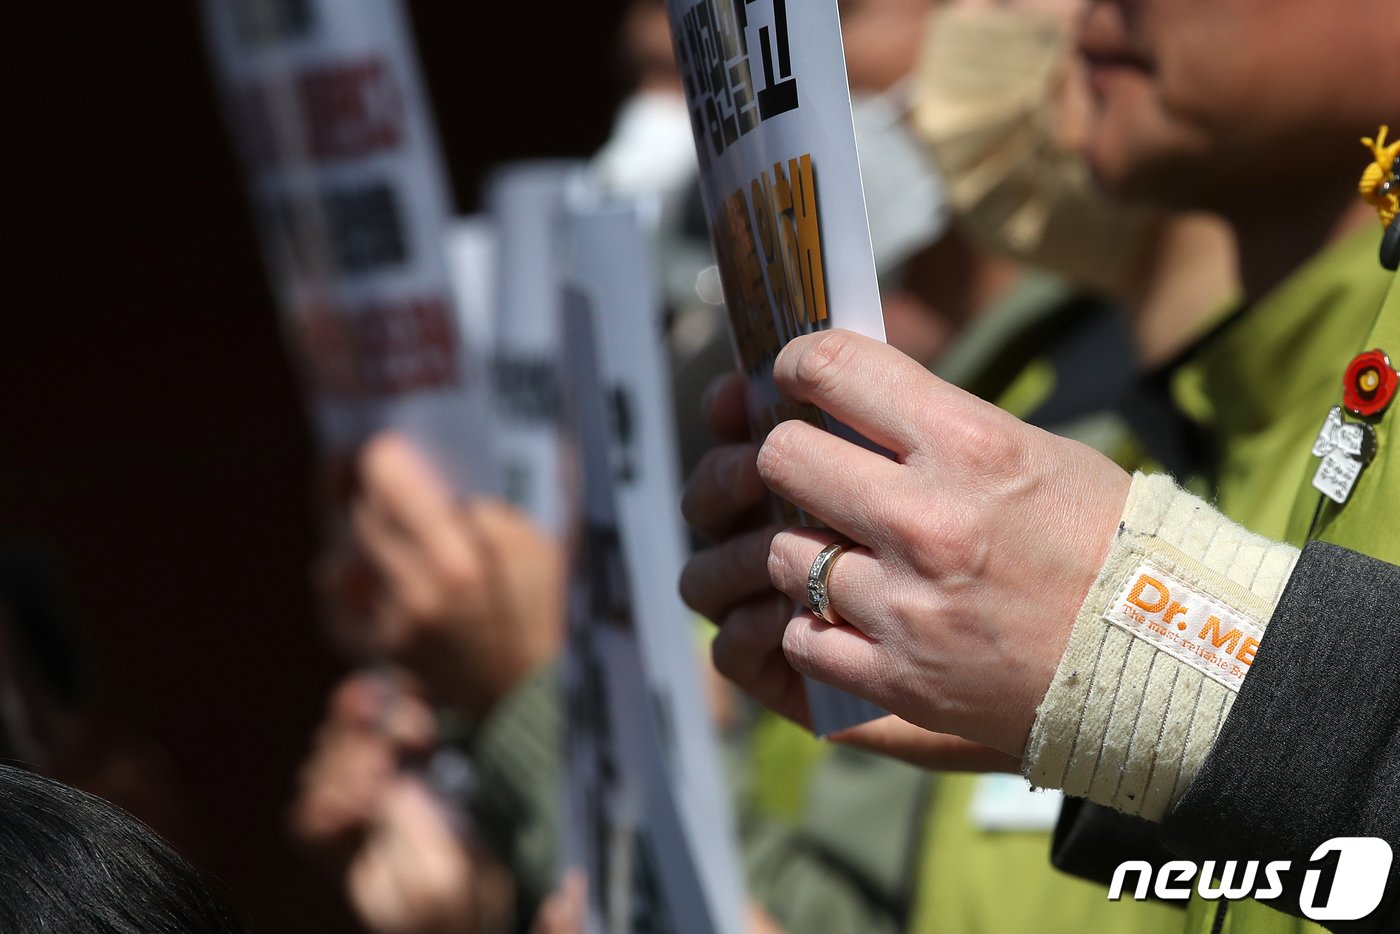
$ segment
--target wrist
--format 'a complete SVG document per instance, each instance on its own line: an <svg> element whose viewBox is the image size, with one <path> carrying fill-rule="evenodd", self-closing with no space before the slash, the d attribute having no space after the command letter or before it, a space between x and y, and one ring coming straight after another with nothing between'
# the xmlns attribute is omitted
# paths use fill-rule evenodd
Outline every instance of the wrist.
<svg viewBox="0 0 1400 934"><path fill-rule="evenodd" d="M1075 620L1067 648L1037 712L1026 748L1025 771L1030 781L1151 819L1159 819L1185 789L1209 751L1248 670L1273 610L1297 558L1297 549L1256 536L1228 520L1203 501L1179 489L1168 477L1135 475L1113 544Z"/></svg>

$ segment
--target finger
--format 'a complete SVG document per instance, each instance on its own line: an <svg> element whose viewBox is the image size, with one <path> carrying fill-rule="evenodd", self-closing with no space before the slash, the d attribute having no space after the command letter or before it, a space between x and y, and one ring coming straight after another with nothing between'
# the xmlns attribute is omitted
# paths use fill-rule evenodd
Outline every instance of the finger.
<svg viewBox="0 0 1400 934"><path fill-rule="evenodd" d="M758 453L757 469L765 485L779 496L859 543L874 546L882 542L890 530L890 491L899 487L901 465L802 421L788 420L774 428Z"/></svg>
<svg viewBox="0 0 1400 934"><path fill-rule="evenodd" d="M917 362L883 342L840 329L799 337L788 343L774 362L774 380L781 394L795 402L813 404L861 434L898 455L906 455L918 448L928 433L931 404L935 406L948 394L939 391L946 386Z"/></svg>
<svg viewBox="0 0 1400 934"><path fill-rule="evenodd" d="M708 386L703 396L702 413L710 432L717 442L724 444L747 441L751 436L747 413L747 384L743 375L736 371L717 376Z"/></svg>
<svg viewBox="0 0 1400 934"><path fill-rule="evenodd" d="M716 669L761 704L801 725L810 726L810 712L804 683L800 675L790 666L781 649L783 631L791 612L791 602L783 595L773 591L771 596L740 605L723 619L712 645L712 656Z"/></svg>
<svg viewBox="0 0 1400 934"><path fill-rule="evenodd" d="M363 501L354 506L353 519L357 540L381 577L380 605L373 615L374 638L381 643L388 637L389 619L385 614L396 617L405 615L414 619L432 619L440 609L440 592L423 553L412 540L401 534L381 511Z"/></svg>
<svg viewBox="0 0 1400 934"><path fill-rule="evenodd" d="M735 605L772 591L768 570L769 547L777 528L766 527L739 535L715 546L699 551L690 558L683 569L679 585L680 594L687 605L710 620L719 620Z"/></svg>
<svg viewBox="0 0 1400 934"><path fill-rule="evenodd" d="M333 691L329 705L330 721L339 727L373 730L379 722L388 701L383 676L376 670L365 670L353 673L342 680Z"/></svg>
<svg viewBox="0 0 1400 934"><path fill-rule="evenodd" d="M888 590L880 564L866 549L856 546L841 552L829 567L826 585L831 608L840 619L869 633L881 616L882 594ZM801 606L809 608L808 583L810 570L821 551L831 544L845 541L840 535L824 530L795 528L778 533L773 539L768 557L767 568L773 586Z"/></svg>
<svg viewBox="0 0 1400 934"><path fill-rule="evenodd" d="M370 440L362 453L361 464L366 498L379 509L388 520L414 541L436 568L455 579L471 578L477 563L476 557L461 534L456 521L456 504L450 492L436 473L413 447L399 436L385 432Z"/></svg>
<svg viewBox="0 0 1400 934"><path fill-rule="evenodd" d="M401 685L395 687L393 698L379 726L386 738L393 743L395 750L400 756L411 755L426 755L433 747L437 733L436 721L431 708L419 698L406 693Z"/></svg>
<svg viewBox="0 0 1400 934"><path fill-rule="evenodd" d="M930 731L895 716L891 715L840 732L830 737L834 741L904 761L921 768L935 771L1020 773L1021 760L1000 750L950 734Z"/></svg>
<svg viewBox="0 0 1400 934"><path fill-rule="evenodd" d="M757 450L751 443L718 447L706 452L690 477L683 494L681 508L686 521L700 534L712 540L719 540L759 509L766 508L768 491L759 475L757 464Z"/></svg>
<svg viewBox="0 0 1400 934"><path fill-rule="evenodd" d="M886 703L886 678L883 672L884 666L877 643L854 626L831 625L808 611L795 616L785 628L782 640L783 653L790 665L797 671L810 677L881 705Z"/></svg>
<svg viewBox="0 0 1400 934"><path fill-rule="evenodd" d="M712 655L716 668L728 678L746 689L755 681L755 676L766 663L765 657L773 654L781 648L783 634L790 616L790 601L784 596L775 592L771 596L754 601L737 608L725 617L712 643Z"/></svg>

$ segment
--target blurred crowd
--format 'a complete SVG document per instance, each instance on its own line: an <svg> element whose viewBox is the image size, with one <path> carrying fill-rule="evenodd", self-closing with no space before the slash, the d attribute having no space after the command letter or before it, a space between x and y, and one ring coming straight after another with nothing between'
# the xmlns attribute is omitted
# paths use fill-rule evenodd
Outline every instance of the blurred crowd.
<svg viewBox="0 0 1400 934"><path fill-rule="evenodd" d="M1266 572L1212 568L1231 602L1280 604L1304 543L1322 536L1376 564L1320 576L1364 578L1360 592L1315 597L1390 620L1400 551L1400 468L1386 463L1395 417L1369 401L1395 386L1394 357L1376 366L1363 416L1342 395L1358 352L1400 349L1395 287L1397 151L1380 124L1400 125L1400 15L1386 0L839 0L852 111L890 354L852 343L848 379L873 389L851 412L905 443L891 413L929 418L928 444L966 443L976 454L897 452L901 465L934 464L908 488L831 463L839 500L879 494L928 525L954 513L978 530L978 556L939 566L928 540L867 542L818 503L806 507L856 543L832 570L834 602L842 571L911 556L860 599L923 604L922 617L947 643L887 627L869 638L903 646L861 668L843 668L824 618L802 599L814 554L838 537L772 525L769 491L793 498L795 473L821 472L819 442L776 432L768 445L751 437L697 184L699 170L665 2L634 0L617 39L629 90L606 144L577 172L650 210L675 420L692 554L676 587L696 618L695 651L735 818L750 932L1309 931L1294 890L1273 907L1105 898L1114 867L1129 858L1159 866L1174 858L1307 858L1253 828L1259 812L1222 817L1235 798L1204 799L1213 782L1245 781L1281 754L1271 746L1223 777L1216 736L1264 735L1249 704L1193 687L1193 708L1214 730L1172 761L1188 777L1152 807L1101 787L1100 769L1138 767L1083 725L1095 704L1171 705L1178 674L1156 694L1116 688L1064 700L1066 653L1078 651L1107 545L1044 504L1063 501L1076 522L1126 530L1149 497L1193 496L1222 523L1204 542L1235 541L1230 557L1290 545L1264 598ZM569 631L568 575L579 545L503 497L464 498L412 436L386 428L325 459L321 552L313 568L323 636L349 671L329 696L296 778L286 831L374 934L590 930L588 881L563 873L567 705L560 687ZM64 719L82 678L25 574L0 592L0 757L117 801L154 824L162 806L158 756L113 758ZM200 894L173 908L133 899L128 921L54 927L41 920L73 885L136 887L107 868L65 868L57 883L26 853L130 819L63 787L0 769L0 927L3 931L218 931ZM799 671L862 694L897 714L823 740L812 737ZM1312 489L1320 425L1338 404L1337 425L1365 425L1364 457L1341 502ZM1364 781L1342 772L1355 807L1323 836L1397 837L1395 781ZM1396 702L1365 695L1342 712L1377 704L1363 740L1318 735L1316 757L1346 742L1373 778L1396 763ZM1007 647L1032 641L982 617L1057 619L1034 668ZM156 888L204 884L174 854L131 858ZM776 369L782 391L828 393L792 351ZM12 830L22 808L71 810L74 828ZM1065 766L1052 769L1056 703L1077 704ZM1393 931L1400 892L1391 891L1369 919L1344 930ZM1330 779L1317 759L1300 778L1258 778L1301 794ZM1194 539L1158 518L1146 535L1191 556ZM1394 694L1395 654L1353 674ZM1010 524L1043 526L1051 543L1026 557ZM976 524L958 500L1012 504ZM110 847L163 847L137 824ZM937 514L912 491L949 484ZM1036 577L1068 570L1089 568L1060 590ZM1102 646L1089 653L1083 680L1111 665ZM1216 834L1199 843L1187 821L1212 822ZM150 801L120 792L135 772ZM668 929L627 912L636 931ZM1169 717L1153 740L1161 763ZM237 892L206 896L236 908Z"/></svg>

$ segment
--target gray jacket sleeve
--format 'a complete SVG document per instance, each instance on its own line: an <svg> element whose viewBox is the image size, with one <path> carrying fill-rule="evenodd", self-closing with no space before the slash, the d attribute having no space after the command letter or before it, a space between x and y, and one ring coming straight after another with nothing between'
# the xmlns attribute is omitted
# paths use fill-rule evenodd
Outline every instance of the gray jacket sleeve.
<svg viewBox="0 0 1400 934"><path fill-rule="evenodd" d="M1294 868L1284 875L1285 895L1268 903L1281 911L1300 916L1299 893L1304 876L1315 848L1332 837L1379 837L1400 852L1400 568L1327 543L1307 545L1271 620L1253 666L1203 768L1151 840L1135 820L1088 805L1065 813L1055 835L1054 858L1057 865L1106 883L1114 865L1125 859L1161 860L1160 842L1172 853L1192 860L1289 860ZM1400 861L1393 859L1385 897L1377 910L1360 922L1325 922L1333 931L1355 934L1400 930Z"/></svg>

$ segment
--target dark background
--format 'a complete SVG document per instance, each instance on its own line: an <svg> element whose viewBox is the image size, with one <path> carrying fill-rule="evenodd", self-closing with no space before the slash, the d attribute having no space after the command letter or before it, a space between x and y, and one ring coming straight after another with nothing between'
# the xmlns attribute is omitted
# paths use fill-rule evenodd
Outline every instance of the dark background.
<svg viewBox="0 0 1400 934"><path fill-rule="evenodd" d="M133 789L124 801L233 889L261 932L353 931L334 888L286 841L285 815L300 762L339 666L318 641L308 570L319 528L310 503L312 443L287 363L204 57L194 3L163 1L126 4L29 4L7 14L4 238L6 297L0 332L0 544L37 560L58 583L59 604L94 663L93 696L104 740L129 753L127 769L102 786ZM508 158L586 154L601 144L622 89L613 51L623 0L584 4L410 3L460 207L472 209L484 168Z"/></svg>

